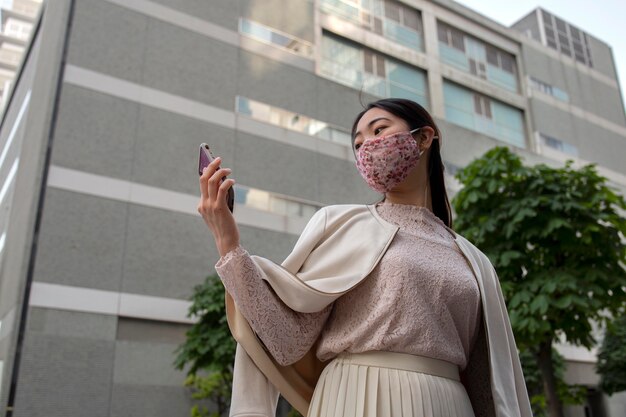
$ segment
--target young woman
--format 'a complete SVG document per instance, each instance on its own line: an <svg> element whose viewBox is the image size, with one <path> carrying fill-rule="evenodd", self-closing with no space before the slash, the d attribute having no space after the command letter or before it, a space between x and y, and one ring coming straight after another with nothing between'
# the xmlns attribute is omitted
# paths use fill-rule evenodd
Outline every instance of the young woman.
<svg viewBox="0 0 626 417"><path fill-rule="evenodd" d="M451 212L444 183L440 133L431 116L419 104L403 99L385 99L369 104L353 123L352 135L357 169L369 186L384 195L383 201L370 205L335 205L322 208L312 217L290 255L279 265L258 256L250 256L240 244L237 226L225 203L226 193L235 180L220 180L232 170L220 167L218 157L200 177L201 199L198 209L213 234L221 257L215 267L226 288L229 325L238 343L231 416L273 416L278 391L302 413L309 416L407 416L463 417L482 416L531 416L529 402L504 302L493 267L481 252L452 230Z"/></svg>

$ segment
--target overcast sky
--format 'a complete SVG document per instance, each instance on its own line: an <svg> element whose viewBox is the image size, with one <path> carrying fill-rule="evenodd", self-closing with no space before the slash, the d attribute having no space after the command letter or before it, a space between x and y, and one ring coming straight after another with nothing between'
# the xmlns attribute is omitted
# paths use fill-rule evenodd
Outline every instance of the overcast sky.
<svg viewBox="0 0 626 417"><path fill-rule="evenodd" d="M454 0L504 25L509 26L535 8L540 7L563 19L593 36L607 43L612 49L617 69L620 84L623 96L626 85L626 0L597 0L593 2L581 0L519 0L513 1L491 0Z"/></svg>

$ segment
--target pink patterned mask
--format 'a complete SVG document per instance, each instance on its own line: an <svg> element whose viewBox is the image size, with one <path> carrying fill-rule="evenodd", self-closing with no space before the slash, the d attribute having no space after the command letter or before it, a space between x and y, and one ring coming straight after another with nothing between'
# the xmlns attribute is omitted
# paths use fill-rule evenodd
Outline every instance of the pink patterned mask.
<svg viewBox="0 0 626 417"><path fill-rule="evenodd" d="M420 151L417 141L413 137L413 133L421 128L380 137L369 140L363 143L358 150L356 156L356 165L361 175L369 186L376 191L384 194L403 181L417 164L424 151Z"/></svg>

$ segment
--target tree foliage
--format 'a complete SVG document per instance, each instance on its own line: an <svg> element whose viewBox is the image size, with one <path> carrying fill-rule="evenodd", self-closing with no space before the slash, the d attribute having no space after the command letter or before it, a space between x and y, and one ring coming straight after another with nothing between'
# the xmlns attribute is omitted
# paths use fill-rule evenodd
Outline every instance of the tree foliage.
<svg viewBox="0 0 626 417"><path fill-rule="evenodd" d="M626 391L626 315L622 315L608 326L598 357L597 370L601 377L600 387L605 392L610 395L617 392Z"/></svg>
<svg viewBox="0 0 626 417"><path fill-rule="evenodd" d="M203 284L194 287L191 305L188 312L188 316L198 319L187 333L186 341L177 349L174 365L179 370L187 369L188 378L185 385L192 389L192 397L196 399L210 398L217 406L217 412L211 413L204 407L198 405L194 406L191 412L192 417L215 416L223 415L230 403L230 397L232 386L232 375L236 344L230 333L226 318L224 299L224 288L218 276L213 275L208 277Z"/></svg>
<svg viewBox="0 0 626 417"><path fill-rule="evenodd" d="M592 164L576 169L570 160L561 168L553 168L542 164L531 167L524 166L520 158L506 148L497 146L456 174L464 188L454 197L453 205L457 215L455 222L458 231L482 249L493 263L498 273L518 345L523 350L538 350L537 359L543 365L542 378L555 378L551 358L551 344L560 336L572 344L591 348L595 343L590 326L593 321L603 324L623 307L626 299L626 248L622 242L626 233L626 220L619 214L626 209L625 200L608 186ZM555 393L555 381L546 381Z"/></svg>
<svg viewBox="0 0 626 417"><path fill-rule="evenodd" d="M521 360L526 385L534 417L547 417L547 400L544 391L542 375L537 363L536 358L538 353L536 348L531 350L524 350L520 351L520 362ZM556 387L556 391L563 405L574 405L583 403L585 399L587 391L587 387L580 385L569 385L564 381L565 367L565 362L563 358L554 347L552 350L552 359L554 367Z"/></svg>
<svg viewBox="0 0 626 417"><path fill-rule="evenodd" d="M563 334L568 342L590 348L594 345L591 329L591 320L603 322L622 307L626 298L626 248L621 240L626 234L626 221L618 214L618 209L626 210L625 200L606 185L606 179L600 176L592 164L576 170L569 161L564 168L552 168L545 165L524 167L519 157L499 146L457 173L457 177L464 186L454 199L457 229L486 253L497 270L519 344L533 347L546 340L553 341L558 334Z"/></svg>
<svg viewBox="0 0 626 417"><path fill-rule="evenodd" d="M225 415L230 405L233 377L233 366L235 354L236 342L232 337L227 323L225 305L225 291L220 279L217 275L208 276L203 284L194 287L191 299L192 303L187 316L198 319L186 334L186 340L176 351L175 368L180 370L187 369L187 377L184 385L191 390L191 397L196 400L210 399L216 405L217 411L212 411L201 403L194 405L190 413L191 417L219 417ZM286 415L290 417L300 417L299 413L281 398L279 404L277 415Z"/></svg>

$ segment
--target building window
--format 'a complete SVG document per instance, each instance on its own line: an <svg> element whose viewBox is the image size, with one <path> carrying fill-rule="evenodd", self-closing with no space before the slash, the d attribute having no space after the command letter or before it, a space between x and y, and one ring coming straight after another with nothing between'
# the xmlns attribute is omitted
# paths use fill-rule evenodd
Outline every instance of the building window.
<svg viewBox="0 0 626 417"><path fill-rule="evenodd" d="M254 119L299 132L333 142L342 144L346 146L351 146L351 135L349 131L309 117L280 108L276 107L244 97L237 96L236 101L236 113L248 116Z"/></svg>
<svg viewBox="0 0 626 417"><path fill-rule="evenodd" d="M437 24L438 30L438 36L439 42L445 45L456 49L461 52L465 53L464 37L463 33L450 26L444 24L440 22Z"/></svg>
<svg viewBox="0 0 626 417"><path fill-rule="evenodd" d="M488 97L480 95L481 94L474 93L473 97L474 99L474 110L477 115L484 117L488 119L492 119L491 101Z"/></svg>
<svg viewBox="0 0 626 417"><path fill-rule="evenodd" d="M444 84L444 95L446 119L450 122L466 128L492 137L507 143L525 149L525 133L523 115L522 111L513 107L453 83L446 80Z"/></svg>
<svg viewBox="0 0 626 417"><path fill-rule="evenodd" d="M576 60L590 67L593 67L587 34L559 18L541 9L541 15L543 23L543 28L546 39L547 46Z"/></svg>
<svg viewBox="0 0 626 417"><path fill-rule="evenodd" d="M418 11L406 5L394 1L386 0L384 4L385 17L383 21L383 31L385 36L413 49L419 50L423 50L422 41L422 35L423 31L421 23L421 16Z"/></svg>
<svg viewBox="0 0 626 417"><path fill-rule="evenodd" d="M518 92L518 83L516 73L515 57L511 54L470 36L442 22L438 22L437 25L440 56L443 62L476 76L498 86L514 92Z"/></svg>
<svg viewBox="0 0 626 417"><path fill-rule="evenodd" d="M366 73L372 74L383 78L386 76L385 63L385 59L384 57L366 49L364 52L364 69Z"/></svg>
<svg viewBox="0 0 626 417"><path fill-rule="evenodd" d="M418 10L394 0L321 0L321 9L327 13L339 16L375 33L409 48L419 51L423 51L423 31L421 15Z"/></svg>
<svg viewBox="0 0 626 417"><path fill-rule="evenodd" d="M569 97L568 93L556 87L542 81L536 78L529 76L529 84L533 89L552 96L560 100L565 102L569 102Z"/></svg>
<svg viewBox="0 0 626 417"><path fill-rule="evenodd" d="M566 154L576 157L578 157L578 151L577 147L566 142L560 139L541 133L539 133L541 144L547 147Z"/></svg>
<svg viewBox="0 0 626 417"><path fill-rule="evenodd" d="M25 22L21 20L17 20L9 17L6 21L4 28L4 35L15 38L23 40L27 40L29 37L32 30L33 25L31 23Z"/></svg>
<svg viewBox="0 0 626 417"><path fill-rule="evenodd" d="M4 203L4 199L8 197L9 207L11 203L11 198L13 194L14 190L14 183L15 175L19 166L20 158L15 158L12 163L7 176L2 180L2 184L0 188L0 206ZM0 161L3 165L4 165L4 161Z"/></svg>
<svg viewBox="0 0 626 417"><path fill-rule="evenodd" d="M425 72L421 70L385 56L356 44L325 33L322 40L322 59L320 65L320 74L332 80L379 97L399 97L413 100L428 108L427 85Z"/></svg>
<svg viewBox="0 0 626 417"><path fill-rule="evenodd" d="M487 62L491 65L502 70L512 74L516 73L515 72L515 61L513 56L489 45L486 46L487 56Z"/></svg>
<svg viewBox="0 0 626 417"><path fill-rule="evenodd" d="M236 205L244 205L254 209L271 212L279 215L310 218L321 207L312 203L298 200L294 198L236 184L234 187Z"/></svg>
<svg viewBox="0 0 626 417"><path fill-rule="evenodd" d="M312 59L313 53L313 45L310 43L275 29L247 19L241 18L239 22L239 32L253 39L275 46L293 53L307 57Z"/></svg>
<svg viewBox="0 0 626 417"><path fill-rule="evenodd" d="M3 250L5 245L6 237L6 232L3 232L1 236L0 237L0 261L1 259ZM0 322L0 329L1 327L1 320ZM0 369L1 371L1 367Z"/></svg>

